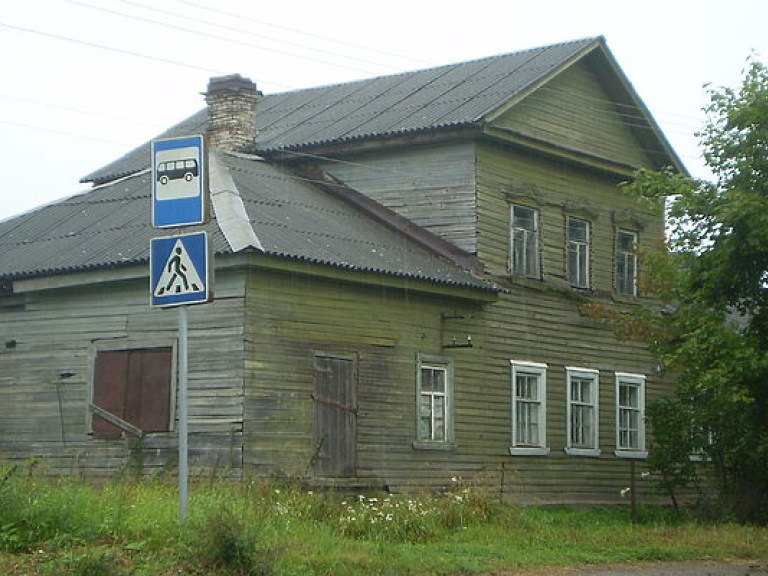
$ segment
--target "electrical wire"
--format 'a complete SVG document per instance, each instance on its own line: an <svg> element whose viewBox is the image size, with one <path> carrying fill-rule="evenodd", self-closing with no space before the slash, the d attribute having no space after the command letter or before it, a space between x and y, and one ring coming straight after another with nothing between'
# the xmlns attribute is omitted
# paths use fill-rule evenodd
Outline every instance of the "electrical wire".
<svg viewBox="0 0 768 576"><path fill-rule="evenodd" d="M217 72L210 69L164 58L160 58L71 38L7 24L0 22L0 26L20 31L42 35L60 40L64 40L96 48L112 51L162 62L210 72ZM619 119L623 118L625 125L640 120L644 122L635 125L636 128L649 129L649 125L645 123L643 116L635 113L627 114L615 111L623 107L632 109L634 105L605 99L592 98L583 94L580 101L572 100L574 106L578 106L581 115L598 113L584 108L583 100L592 100L614 108L614 113ZM3 123L20 127L46 131L96 141L100 141L118 145L118 143L76 134L61 132L37 126L10 121L2 121ZM544 86L538 89L542 91L558 92L568 98L572 98L572 94ZM616 120L595 115L590 118L602 123L611 122L621 123ZM94 9L103 9L72 0L66 0L71 3ZM524 99L515 106L529 106L530 102ZM133 16L117 13L128 18ZM141 6L134 2L121 1ZM57 107L61 106L48 103L48 105ZM142 17L138 20L149 21ZM456 99L457 104L462 101L460 99ZM366 116L359 116L363 121ZM336 159L327 158L328 162ZM163 23L158 23L153 21L153 23L164 25ZM305 124L312 124L311 120ZM37 104L46 104L38 101ZM104 9L108 12L114 11ZM188 31L192 33L198 32Z"/></svg>
<svg viewBox="0 0 768 576"><path fill-rule="evenodd" d="M63 136L107 144L124 147L126 145L124 142L120 142L93 137L82 134L56 130L35 125L0 119L0 124L3 124L20 128L40 131Z"/></svg>
<svg viewBox="0 0 768 576"><path fill-rule="evenodd" d="M110 120L121 122L132 125L140 124L148 127L163 128L156 123L145 122L134 117L120 116L98 113L91 110L87 110L80 108L34 99L18 96L8 94L0 93L0 98L6 99L33 105L72 112L88 116Z"/></svg>
<svg viewBox="0 0 768 576"><path fill-rule="evenodd" d="M234 32L257 38L300 48L306 50L308 45L289 41L282 38L257 34L251 30L226 25L178 13L173 11L161 9L154 6L150 6L131 0L115 0L121 3L171 16L175 19L182 19L225 30L229 32ZM311 52L324 54L375 66L377 69L386 68L394 71L398 68L347 53L343 54L313 46ZM208 8L192 3L188 4L217 13L229 15L235 17L239 20L244 20L301 34L324 41L339 42L329 38L273 25L241 15L236 15ZM354 45L349 45L359 51L367 49ZM373 73L368 69L352 69L358 71ZM327 61L320 61L325 64L334 65L334 63ZM195 31L184 29L190 32L195 33ZM66 0L72 2L75 0Z"/></svg>
<svg viewBox="0 0 768 576"><path fill-rule="evenodd" d="M96 6L75 0L64 0L71 4L151 24L162 27L216 40L222 42L299 59L328 65L328 61L317 58L268 47L220 35L187 28L164 21L160 21L141 16L129 14L100 6ZM200 20L161 9L145 7L149 9L171 15L176 19L184 19L211 24ZM333 64L334 66L357 72L370 73L370 70L362 69L357 67L340 64ZM282 41L282 43L291 45L292 43ZM270 41L275 39L266 38Z"/></svg>
<svg viewBox="0 0 768 576"><path fill-rule="evenodd" d="M174 66L197 70L219 75L225 74L225 72L211 68L155 56L153 56L129 50L107 46L94 42L87 41L42 31L0 22L0 27L20 32L32 34L71 43L129 56L141 58Z"/></svg>
<svg viewBox="0 0 768 576"><path fill-rule="evenodd" d="M181 3L214 13L259 24L279 30L297 34L311 38L333 43L357 50L361 50L387 57L392 57L411 62L416 65L427 65L426 62L412 57L381 50L343 41L336 38L332 38L308 32L301 30L272 23L246 16L242 14L225 11L218 8L214 8L189 0L177 0ZM119 1L127 2L130 0L120 0Z"/></svg>

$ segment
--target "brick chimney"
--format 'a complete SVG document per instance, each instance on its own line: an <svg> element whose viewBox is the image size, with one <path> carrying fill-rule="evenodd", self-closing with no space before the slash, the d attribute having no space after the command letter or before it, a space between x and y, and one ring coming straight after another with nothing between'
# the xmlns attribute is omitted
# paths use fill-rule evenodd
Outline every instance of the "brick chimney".
<svg viewBox="0 0 768 576"><path fill-rule="evenodd" d="M254 82L237 74L210 78L205 96L208 107L209 122L208 129L208 142L210 146L232 151L247 151L252 145L257 134L256 119L256 105L263 94L257 90Z"/></svg>

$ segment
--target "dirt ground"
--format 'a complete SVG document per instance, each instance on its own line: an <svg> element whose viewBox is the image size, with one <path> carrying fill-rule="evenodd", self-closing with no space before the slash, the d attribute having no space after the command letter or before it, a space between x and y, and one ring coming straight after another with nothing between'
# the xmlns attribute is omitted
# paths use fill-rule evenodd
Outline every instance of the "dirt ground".
<svg viewBox="0 0 768 576"><path fill-rule="evenodd" d="M768 576L768 557L764 560L756 561L708 562L704 561L676 562L663 562L634 565L611 565L558 568L544 568L533 571L507 572L495 574L490 576Z"/></svg>

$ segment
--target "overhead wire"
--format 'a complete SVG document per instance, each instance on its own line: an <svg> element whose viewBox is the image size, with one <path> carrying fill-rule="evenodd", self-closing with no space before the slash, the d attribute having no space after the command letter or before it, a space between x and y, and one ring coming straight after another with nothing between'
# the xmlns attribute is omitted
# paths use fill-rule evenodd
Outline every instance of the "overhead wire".
<svg viewBox="0 0 768 576"><path fill-rule="evenodd" d="M36 35L62 41L111 52L145 59L166 64L197 70L220 75L226 74L220 70L156 56L141 53L130 50L103 45L98 43L33 29L0 22L0 27L12 30Z"/></svg>
<svg viewBox="0 0 768 576"><path fill-rule="evenodd" d="M294 53L229 37L198 30L194 30L165 21L160 21L115 10L101 6L92 5L76 0L64 0L71 4L116 15L122 17L136 20L162 27L213 39L222 42L241 46L317 63L328 64L328 62L312 56ZM146 9L172 15L176 19L184 19L211 25L209 22L161 9L142 6ZM369 73L371 70L335 63L334 66L358 72ZM293 43L281 42L285 44L297 45ZM242 30L226 27L240 32ZM354 60L360 59L350 58Z"/></svg>
<svg viewBox="0 0 768 576"><path fill-rule="evenodd" d="M125 146L125 143L99 138L92 137L87 135L64 131L13 121L0 119L0 124L38 131L85 140L118 146Z"/></svg>
<svg viewBox="0 0 768 576"><path fill-rule="evenodd" d="M367 52L378 54L387 57L393 57L409 61L421 65L427 64L423 61L412 57L372 48L317 34L312 33L294 28L276 24L237 13L222 10L219 8L212 8L203 4L189 0L176 0L181 3L214 13L247 21L284 31L324 41L331 42L343 46L357 50L363 50ZM130 0L120 0L119 1L127 2Z"/></svg>
<svg viewBox="0 0 768 576"><path fill-rule="evenodd" d="M99 44L25 28L6 24L0 22L0 26L17 30L41 35L61 40L73 42L95 48L117 52L170 64L211 72L219 72L204 67L165 58L156 57L131 51L106 46ZM117 15L164 26L169 26L166 24L145 18L127 14L73 0L65 0L70 3L88 8L106 11ZM36 126L14 122L4 122L7 124L56 133L56 131ZM189 33L211 37L220 40L226 40L218 36L179 27L171 26ZM185 2L187 4L222 14L236 16L231 13L219 10L212 9L195 2ZM624 103L607 100L602 100L604 104L613 106L615 110L624 106L630 107L633 105ZM636 114L623 114L617 111L617 115L631 122L640 119L644 119ZM153 9L139 3L128 0L118 0L124 3L141 7L148 9ZM75 134L69 134L77 137L93 140L97 139ZM173 15L178 15L177 13L163 10L158 11ZM643 122L639 127L648 129L648 125ZM579 114L585 114L585 109L581 106ZM255 48L263 49L263 47L244 43ZM545 85L541 90L554 90ZM605 118L593 117L605 123ZM327 161L337 161L337 159L331 158L326 158ZM529 105L524 100L518 104ZM310 36L322 37L316 35L308 34ZM53 104L47 104L52 106L61 107ZM47 105L38 101L38 104ZM256 22L264 24L261 20ZM238 30L248 33L240 29L231 29ZM293 29L284 28L288 31ZM283 28L278 26L275 25L276 28ZM77 110L84 114L86 112ZM329 63L321 60L320 62ZM114 141L109 143L116 144ZM234 42L242 44L242 42Z"/></svg>
<svg viewBox="0 0 768 576"><path fill-rule="evenodd" d="M252 37L306 49L307 45L256 33L252 30L227 25L206 20L140 3L133 0L114 0L122 3L171 16L175 19L181 19L204 24L208 26L242 34ZM378 68L387 68L394 71L398 68L347 53L343 54L313 46L312 53L320 53L366 64L372 65ZM293 29L277 26L242 15L238 15L208 8L202 5L194 3L187 3L193 6L217 13L235 17L239 20L250 21L261 25L274 27L294 33L300 33ZM339 42L322 36L313 34L301 33L310 37L326 41ZM372 73L369 69L350 68L357 71ZM366 50L363 46L349 45L357 50ZM325 64L337 65L328 61L320 61ZM295 57L304 58L300 54ZM394 56L392 53L387 56ZM341 42L344 46L346 43Z"/></svg>
<svg viewBox="0 0 768 576"><path fill-rule="evenodd" d="M149 20L148 19L114 11L98 6L90 5L77 0L64 0L72 4L97 10L101 10L123 16L149 22L167 27L166 23ZM634 105L610 100L594 98L582 95L582 99L590 100L612 106L615 108L626 107L634 111ZM198 3L192 2L183 2L187 4L204 8L212 11L234 16L237 16L232 13L208 8ZM128 0L117 0L117 1L157 11L158 9L149 7L134 1ZM637 119L638 115L634 114L623 114L624 118L629 121ZM112 50L121 50L92 43L87 43L96 47ZM160 11L169 15L185 17L174 12L163 10L159 10ZM166 59L161 59L161 61L168 62L172 62L179 65L190 66L183 63ZM193 34L206 34L193 30L177 28ZM543 86L538 89L544 91L555 91L547 86ZM128 52L129 54L143 57L147 56L138 53ZM563 91L558 91L568 97L572 95ZM286 27L274 26L278 28L284 28L287 30L294 30ZM23 30L37 33L38 31L27 29ZM311 34L307 35L322 38L322 36ZM334 64L327 61L320 61L326 64ZM220 39L217 35L213 37ZM582 108L581 113L585 112ZM679 117L685 117L680 114ZM264 22L250 19L259 22ZM75 40L66 38L68 40Z"/></svg>
<svg viewBox="0 0 768 576"><path fill-rule="evenodd" d="M135 117L122 116L100 113L72 106L68 106L56 103L13 95L10 94L0 93L0 98L6 99L28 104L72 112L80 114L124 123L133 125L140 124L145 126L158 127L158 123L149 123Z"/></svg>

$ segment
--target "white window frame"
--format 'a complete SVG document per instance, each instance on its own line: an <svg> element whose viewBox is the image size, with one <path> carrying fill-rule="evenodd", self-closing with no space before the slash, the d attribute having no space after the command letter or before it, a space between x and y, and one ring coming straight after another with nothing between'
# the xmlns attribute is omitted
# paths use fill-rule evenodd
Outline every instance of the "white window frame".
<svg viewBox="0 0 768 576"><path fill-rule="evenodd" d="M626 458L643 459L647 457L645 430L645 416L646 404L645 400L646 376L642 374L618 372L615 375L616 448L615 455L620 458ZM631 386L637 390L636 405L622 403L622 395L621 390L623 386ZM637 437L634 444L626 442L627 434L633 434ZM634 422L628 425L627 418L631 418Z"/></svg>
<svg viewBox="0 0 768 576"><path fill-rule="evenodd" d="M618 293L630 296L637 296L638 258L637 259L636 249L639 239L637 232L625 229L617 229L616 244L615 288ZM622 235L632 237L632 251L621 250L621 239ZM629 278L629 270L631 267L631 278Z"/></svg>
<svg viewBox="0 0 768 576"><path fill-rule="evenodd" d="M567 277L570 285L576 288L588 289L591 285L590 265L591 237L591 223L586 219L568 216L566 220L566 266ZM585 225L586 239L574 239L571 235L571 222L579 222ZM575 252L577 265L573 267L571 254Z"/></svg>
<svg viewBox="0 0 768 576"><path fill-rule="evenodd" d="M523 361L510 360L511 368L511 409L512 421L510 455L546 455L550 452L547 443L547 404L546 400L547 392L547 364ZM518 430L522 415L522 406L534 409L538 434L537 442L525 442ZM519 375L527 375L536 377L536 398L519 398L517 394L517 379Z"/></svg>
<svg viewBox="0 0 768 576"><path fill-rule="evenodd" d="M599 448L599 370L576 367L566 367L567 428L566 435L567 440L565 450L567 454L575 456L599 456L601 452ZM591 441L586 444L582 442L577 444L574 437L574 418L581 412L580 407L590 414ZM590 381L588 398L574 399L572 385L576 379Z"/></svg>
<svg viewBox="0 0 768 576"><path fill-rule="evenodd" d="M511 274L528 278L541 279L540 234L540 215L538 209L523 205L512 204L510 210L510 243L509 266ZM531 212L533 216L533 230L515 226L515 210L526 210ZM522 251L524 255L524 262L516 264L515 255L519 242L523 242ZM529 267L529 259L533 260Z"/></svg>
<svg viewBox="0 0 768 576"><path fill-rule="evenodd" d="M416 382L416 439L413 444L414 449L444 449L454 447L453 404L453 360L448 357L418 354L417 359ZM429 402L429 416L431 420L430 430L435 431L436 411L436 406L442 398L442 438L436 438L433 432L429 438L421 436L422 408L426 398ZM424 369L438 370L443 372L445 379L443 392L422 390L422 373Z"/></svg>

